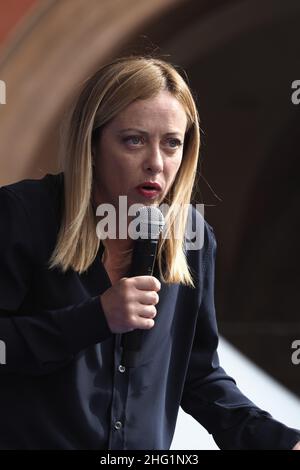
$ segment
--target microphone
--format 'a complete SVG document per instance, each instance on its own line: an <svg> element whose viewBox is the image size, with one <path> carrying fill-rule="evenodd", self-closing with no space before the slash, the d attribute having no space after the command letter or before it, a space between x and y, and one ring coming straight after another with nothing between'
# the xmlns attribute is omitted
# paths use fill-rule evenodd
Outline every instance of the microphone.
<svg viewBox="0 0 300 470"><path fill-rule="evenodd" d="M131 265L128 277L132 277L146 275L152 275L154 267L158 243L159 236L165 224L164 218L162 213L157 207L151 206L143 206L136 212L139 218L140 228L139 238L136 239L133 251ZM121 345L123 348L121 362L125 367L135 367L139 352L141 348L144 335L147 330L136 329L130 332L122 334L121 341Z"/></svg>

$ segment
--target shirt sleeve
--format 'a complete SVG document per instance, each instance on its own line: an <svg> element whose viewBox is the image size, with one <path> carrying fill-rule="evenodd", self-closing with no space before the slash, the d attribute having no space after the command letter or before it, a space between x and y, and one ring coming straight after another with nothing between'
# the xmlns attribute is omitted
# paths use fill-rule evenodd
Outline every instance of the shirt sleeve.
<svg viewBox="0 0 300 470"><path fill-rule="evenodd" d="M21 315L18 311L31 286L34 263L34 245L27 214L21 200L14 192L3 186L0 190L0 342L1 349L0 360L0 375L11 373L35 375L48 374L69 363L78 352L93 344L103 341L112 335L102 308L100 296L92 297L76 305L70 305L65 308L42 310L31 315L31 311Z"/></svg>
<svg viewBox="0 0 300 470"><path fill-rule="evenodd" d="M212 434L215 441L221 449L292 449L300 439L300 431L288 427L272 418L269 413L259 408L246 397L238 388L233 378L229 377L220 366L217 352L218 338L214 300L214 289L216 242L215 236L212 228L207 224L202 266L203 284L203 293L197 321L181 404L183 410L191 415Z"/></svg>

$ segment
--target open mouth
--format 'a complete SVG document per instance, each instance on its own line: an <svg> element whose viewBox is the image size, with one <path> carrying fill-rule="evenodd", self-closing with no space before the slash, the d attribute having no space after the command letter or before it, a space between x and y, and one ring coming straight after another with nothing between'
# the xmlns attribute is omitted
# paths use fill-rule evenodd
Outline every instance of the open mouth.
<svg viewBox="0 0 300 470"><path fill-rule="evenodd" d="M139 186L136 188L139 193L140 194L144 197L149 198L154 198L158 196L160 194L161 190L155 187L148 185L141 185L143 186Z"/></svg>

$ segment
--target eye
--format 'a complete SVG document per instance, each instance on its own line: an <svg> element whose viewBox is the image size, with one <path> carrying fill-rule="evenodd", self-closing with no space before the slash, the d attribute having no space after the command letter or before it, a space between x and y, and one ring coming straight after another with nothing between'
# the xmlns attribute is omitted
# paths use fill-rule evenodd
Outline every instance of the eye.
<svg viewBox="0 0 300 470"><path fill-rule="evenodd" d="M168 142L171 148L174 149L178 148L182 146L182 142L179 139L175 138L172 138L168 139Z"/></svg>
<svg viewBox="0 0 300 470"><path fill-rule="evenodd" d="M143 137L136 135L131 135L133 136L128 136L123 138L123 140L126 144L127 143L134 145L138 145L141 142L143 141Z"/></svg>

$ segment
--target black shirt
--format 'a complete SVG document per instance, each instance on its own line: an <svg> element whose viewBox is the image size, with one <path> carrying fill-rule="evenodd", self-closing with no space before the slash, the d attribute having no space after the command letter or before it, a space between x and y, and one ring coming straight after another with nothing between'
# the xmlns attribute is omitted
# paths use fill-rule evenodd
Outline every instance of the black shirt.
<svg viewBox="0 0 300 470"><path fill-rule="evenodd" d="M25 180L0 188L0 338L5 346L5 363L0 365L0 449L168 449L171 444L180 405L211 433L219 446L224 449L264 448L275 449L291 449L300 438L300 433L276 421L267 413L259 409L240 392L233 381L219 365L216 349L218 340L214 303L214 272L216 241L212 228L205 222L204 245L202 249L188 251L187 255L196 283L196 289L177 284L169 285L162 282L154 327L145 333L142 349L135 368L124 368L121 363L121 336L110 331L98 296L112 285L101 261L102 244L94 261L86 272L80 275L71 269L64 274L58 269L48 270L47 263L55 245L61 219L63 195L63 173L56 175L48 174L40 180ZM193 217L201 217L197 211L192 211ZM159 278L157 264L153 275Z"/></svg>

